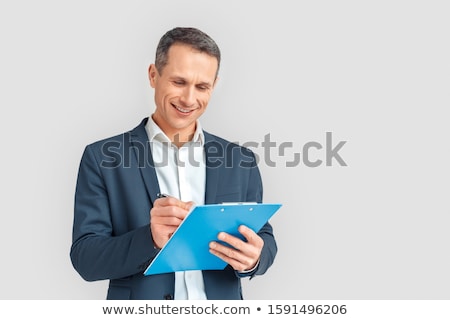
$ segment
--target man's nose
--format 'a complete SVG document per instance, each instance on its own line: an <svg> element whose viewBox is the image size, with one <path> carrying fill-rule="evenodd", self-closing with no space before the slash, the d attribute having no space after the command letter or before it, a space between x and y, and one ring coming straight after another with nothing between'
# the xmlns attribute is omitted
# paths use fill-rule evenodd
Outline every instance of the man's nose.
<svg viewBox="0 0 450 320"><path fill-rule="evenodd" d="M193 107L196 101L195 94L195 90L193 87L187 86L186 89L185 87L181 96L181 101L185 107Z"/></svg>

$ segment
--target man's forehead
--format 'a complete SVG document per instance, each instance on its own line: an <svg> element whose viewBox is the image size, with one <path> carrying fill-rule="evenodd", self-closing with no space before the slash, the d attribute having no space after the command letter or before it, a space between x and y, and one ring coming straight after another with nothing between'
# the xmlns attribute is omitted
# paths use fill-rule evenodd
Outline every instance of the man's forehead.
<svg viewBox="0 0 450 320"><path fill-rule="evenodd" d="M193 75L203 75L199 81L213 85L218 67L218 62L217 58L206 53L197 50L187 45L175 45L179 48L172 51L173 45L169 50L169 52L166 66L163 68L169 72L168 76L171 78L176 78L185 79L189 78ZM199 59L187 57L190 53L203 55ZM203 58L207 56L207 60Z"/></svg>

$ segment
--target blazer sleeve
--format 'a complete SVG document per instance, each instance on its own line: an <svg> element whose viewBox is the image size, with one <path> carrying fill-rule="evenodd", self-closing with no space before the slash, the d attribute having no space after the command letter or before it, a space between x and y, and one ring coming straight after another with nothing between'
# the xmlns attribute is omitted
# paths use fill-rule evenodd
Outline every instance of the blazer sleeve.
<svg viewBox="0 0 450 320"><path fill-rule="evenodd" d="M120 235L114 235L108 190L100 165L100 160L92 146L88 146L84 151L80 164L76 186L72 242L70 257L73 265L82 278L88 281L123 278L144 271L150 261L157 253L157 249L154 248L149 226L148 224Z"/></svg>
<svg viewBox="0 0 450 320"><path fill-rule="evenodd" d="M256 275L261 275L265 273L273 263L278 250L272 227L270 223L266 223L257 234L263 239L264 243L257 267L252 271L244 273L238 273L239 277L243 277L248 276L253 277ZM256 161L254 154L252 152L253 162L250 168L249 180L246 198L246 201L251 202L256 202L261 203L263 199L263 188L261 176Z"/></svg>

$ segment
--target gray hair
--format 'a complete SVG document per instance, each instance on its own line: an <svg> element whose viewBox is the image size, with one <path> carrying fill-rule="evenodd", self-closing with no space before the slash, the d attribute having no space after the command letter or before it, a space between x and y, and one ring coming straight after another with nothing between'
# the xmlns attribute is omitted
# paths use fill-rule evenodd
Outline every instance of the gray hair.
<svg viewBox="0 0 450 320"><path fill-rule="evenodd" d="M183 27L177 27L165 33L160 40L156 51L155 66L160 74L168 62L168 51L172 45L178 43L187 45L198 51L209 55L216 58L218 63L217 67L216 78L219 71L221 57L220 50L215 41L207 34L195 28Z"/></svg>

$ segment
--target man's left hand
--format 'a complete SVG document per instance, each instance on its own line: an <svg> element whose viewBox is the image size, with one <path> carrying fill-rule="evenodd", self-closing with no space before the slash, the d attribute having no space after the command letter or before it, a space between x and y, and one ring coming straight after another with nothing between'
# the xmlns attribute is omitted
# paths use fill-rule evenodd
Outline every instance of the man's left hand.
<svg viewBox="0 0 450 320"><path fill-rule="evenodd" d="M262 238L252 230L247 227L242 225L238 230L244 237L248 241L246 242L236 237L224 232L220 232L217 238L233 247L227 246L215 241L212 241L209 246L210 252L223 260L232 266L234 270L244 272L254 268L259 260L262 248L263 248L264 242Z"/></svg>

